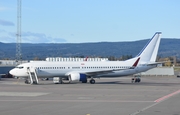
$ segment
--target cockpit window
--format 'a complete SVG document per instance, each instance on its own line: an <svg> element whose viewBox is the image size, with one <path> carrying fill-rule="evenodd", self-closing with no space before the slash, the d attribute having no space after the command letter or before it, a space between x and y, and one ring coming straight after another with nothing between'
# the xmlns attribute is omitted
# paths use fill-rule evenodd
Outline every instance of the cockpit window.
<svg viewBox="0 0 180 115"><path fill-rule="evenodd" d="M25 68L22 66L17 66L16 68L21 69Z"/></svg>

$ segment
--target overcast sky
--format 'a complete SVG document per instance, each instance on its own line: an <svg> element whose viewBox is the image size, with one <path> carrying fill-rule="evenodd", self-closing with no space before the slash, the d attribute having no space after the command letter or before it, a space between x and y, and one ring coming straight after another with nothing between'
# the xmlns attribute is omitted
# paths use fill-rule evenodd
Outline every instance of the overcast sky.
<svg viewBox="0 0 180 115"><path fill-rule="evenodd" d="M164 38L180 38L180 0L22 0L22 5L21 9L22 16L21 20L22 20L21 26L22 30L22 42L25 43L74 43L95 42L110 41L108 42L127 41L134 41L144 39L151 38L155 32L160 31L163 33L162 36ZM16 42L17 20L17 0L0 0L0 42L9 43Z"/></svg>

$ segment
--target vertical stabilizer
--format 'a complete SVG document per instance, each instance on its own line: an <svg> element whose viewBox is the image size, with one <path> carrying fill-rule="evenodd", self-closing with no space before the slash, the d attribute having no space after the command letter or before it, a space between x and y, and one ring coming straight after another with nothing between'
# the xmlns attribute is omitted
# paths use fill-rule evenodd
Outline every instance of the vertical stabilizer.
<svg viewBox="0 0 180 115"><path fill-rule="evenodd" d="M161 36L162 33L160 32L156 32L154 36L149 41L142 50L137 56L138 57L140 57L142 62L155 62L156 60L157 55L159 47Z"/></svg>

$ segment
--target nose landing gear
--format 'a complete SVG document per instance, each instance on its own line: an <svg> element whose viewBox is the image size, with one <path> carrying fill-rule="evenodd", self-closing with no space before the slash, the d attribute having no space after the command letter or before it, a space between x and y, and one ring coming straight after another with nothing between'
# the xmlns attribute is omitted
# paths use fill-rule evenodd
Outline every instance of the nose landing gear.
<svg viewBox="0 0 180 115"><path fill-rule="evenodd" d="M26 79L25 82L25 84L30 84L30 80Z"/></svg>

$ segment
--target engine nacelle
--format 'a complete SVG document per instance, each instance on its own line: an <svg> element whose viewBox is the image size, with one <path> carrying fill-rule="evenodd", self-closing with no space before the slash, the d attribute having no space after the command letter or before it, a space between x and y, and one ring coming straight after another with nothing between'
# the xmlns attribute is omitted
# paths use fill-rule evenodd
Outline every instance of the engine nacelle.
<svg viewBox="0 0 180 115"><path fill-rule="evenodd" d="M84 74L79 73L75 72L74 73L70 73L70 77L71 81L78 81L87 82L87 76Z"/></svg>

